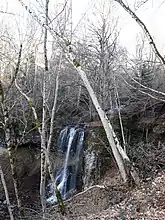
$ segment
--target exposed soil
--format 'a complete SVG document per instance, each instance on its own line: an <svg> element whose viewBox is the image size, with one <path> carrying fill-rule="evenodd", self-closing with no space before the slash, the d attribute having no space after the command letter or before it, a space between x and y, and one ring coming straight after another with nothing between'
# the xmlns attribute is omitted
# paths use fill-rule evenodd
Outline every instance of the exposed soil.
<svg viewBox="0 0 165 220"><path fill-rule="evenodd" d="M148 181L147 183L143 183L140 187L132 189L127 189L122 186L113 186L103 187L96 186L78 195L71 200L67 202L68 214L64 217L60 216L56 211L57 207L51 208L50 212L52 217L50 218L53 220L58 220L62 219L69 220L74 219L85 220L94 220L98 219L103 220L132 220L154 220L165 219L165 184L164 186L165 178L165 172L160 172L157 176L153 181Z"/></svg>

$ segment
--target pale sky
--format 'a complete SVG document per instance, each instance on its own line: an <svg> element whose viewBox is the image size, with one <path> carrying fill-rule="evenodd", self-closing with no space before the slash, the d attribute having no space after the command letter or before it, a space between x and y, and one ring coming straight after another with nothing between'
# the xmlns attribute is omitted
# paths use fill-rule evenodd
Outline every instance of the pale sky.
<svg viewBox="0 0 165 220"><path fill-rule="evenodd" d="M142 19L148 28L155 40L160 51L165 54L165 30L164 26L165 20L165 5L164 0L148 0L148 2L136 12L138 16ZM135 54L136 48L136 43L137 35L142 29L132 19L121 7L118 3L115 3L116 10L116 14L119 18L119 25L121 30L120 33L120 41L122 46L126 47L131 54ZM86 11L89 15L92 11L93 5L97 2L102 0L73 0L73 21L75 25ZM25 12L18 1L18 0L0 0L0 10L6 10L6 11L23 15L27 13ZM11 16L0 14L0 19L12 20L12 14ZM25 3L32 3L36 2L36 0L24 0ZM127 0L127 3L131 3L135 2L135 0ZM58 1L50 0L50 2L56 2ZM39 0L37 1L44 2L44 0Z"/></svg>

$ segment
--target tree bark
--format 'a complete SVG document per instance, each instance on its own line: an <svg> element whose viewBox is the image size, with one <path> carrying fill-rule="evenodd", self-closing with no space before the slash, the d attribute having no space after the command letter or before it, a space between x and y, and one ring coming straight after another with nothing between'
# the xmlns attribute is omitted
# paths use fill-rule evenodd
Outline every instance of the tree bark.
<svg viewBox="0 0 165 220"><path fill-rule="evenodd" d="M46 75L48 72L48 67L47 48L47 30L45 27L44 42L44 53L45 69L43 75L43 83L42 92L43 97L42 102L43 100L42 109L42 119L41 138L41 171L40 190L40 196L42 208L43 219L45 219L46 204L45 193L46 175L46 168L45 164L46 162L45 158L46 148ZM46 0L45 5L45 24L48 25L48 10L49 0Z"/></svg>
<svg viewBox="0 0 165 220"><path fill-rule="evenodd" d="M0 173L1 179L5 193L6 200L7 204L10 217L10 220L14 220L14 218L11 206L9 198L9 196L7 188L6 183L3 172L1 165L0 168Z"/></svg>

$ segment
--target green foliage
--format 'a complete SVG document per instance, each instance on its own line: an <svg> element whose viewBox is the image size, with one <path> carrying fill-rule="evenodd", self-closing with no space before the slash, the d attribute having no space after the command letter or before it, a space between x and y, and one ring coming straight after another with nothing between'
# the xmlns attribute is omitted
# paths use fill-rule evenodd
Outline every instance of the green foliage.
<svg viewBox="0 0 165 220"><path fill-rule="evenodd" d="M64 215L65 213L65 206L63 200L61 196L61 194L57 187L54 188L54 189L57 199L61 214Z"/></svg>
<svg viewBox="0 0 165 220"><path fill-rule="evenodd" d="M67 47L71 45L71 41L67 40L66 39L65 43Z"/></svg>
<svg viewBox="0 0 165 220"><path fill-rule="evenodd" d="M39 128L41 125L40 121L38 119L35 121L36 127L37 128Z"/></svg>
<svg viewBox="0 0 165 220"><path fill-rule="evenodd" d="M31 108L34 107L32 99L29 99L28 103Z"/></svg>

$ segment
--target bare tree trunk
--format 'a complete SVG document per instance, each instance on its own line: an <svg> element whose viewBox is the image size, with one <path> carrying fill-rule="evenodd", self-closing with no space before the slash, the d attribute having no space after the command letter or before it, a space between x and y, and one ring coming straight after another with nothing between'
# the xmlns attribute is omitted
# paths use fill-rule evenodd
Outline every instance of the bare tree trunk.
<svg viewBox="0 0 165 220"><path fill-rule="evenodd" d="M115 84L115 96L116 102L118 113L119 120L120 124L121 132L123 143L123 147L126 154L126 143L125 139L123 126L121 114L120 108L121 108L119 95L118 92L116 85L116 83L113 84ZM113 81L115 82L115 80Z"/></svg>
<svg viewBox="0 0 165 220"><path fill-rule="evenodd" d="M14 188L17 202L18 209L19 211L20 217L24 217L24 211L22 207L20 198L19 198L18 183L16 171L14 162L14 158L12 154L12 147L8 147L8 151L10 162L11 169L12 173Z"/></svg>
<svg viewBox="0 0 165 220"><path fill-rule="evenodd" d="M40 197L42 208L43 219L45 219L46 200L45 199L45 190L46 174L46 170L44 169L45 159L46 143L46 96L45 92L46 93L45 89L46 85L45 78L45 74L44 72L43 83L43 97L42 114L42 120L41 137L41 172L40 189Z"/></svg>
<svg viewBox="0 0 165 220"><path fill-rule="evenodd" d="M0 167L0 173L1 179L5 193L6 200L9 213L10 217L10 220L14 220L14 216L13 215L11 206L9 198L9 196L7 188L6 183L3 172L1 165Z"/></svg>
<svg viewBox="0 0 165 220"><path fill-rule="evenodd" d="M65 206L63 200L61 196L61 194L58 189L54 178L53 172L52 165L50 161L49 156L47 152L47 150L45 154L46 158L46 164L48 165L48 169L49 173L53 186L55 194L57 198L58 203L60 210L60 211L64 216L65 212Z"/></svg>
<svg viewBox="0 0 165 220"><path fill-rule="evenodd" d="M45 219L46 204L45 193L46 174L46 165L45 167L46 162L45 158L46 146L46 75L48 72L48 68L47 49L47 30L45 27L44 44L44 51L45 69L43 75L43 87L42 92L43 97L42 114L42 120L41 139L41 171L40 190L40 196L42 208L43 219ZM48 10L49 0L46 0L45 9L45 24L48 25Z"/></svg>
<svg viewBox="0 0 165 220"><path fill-rule="evenodd" d="M103 125L109 142L116 161L120 171L122 177L125 183L127 180L127 174L125 169L124 162L119 152L116 147L116 144L118 144L119 146L119 142L116 136L108 119L105 113L102 109L92 88L87 78L85 72L80 68L82 67L76 67L76 69L78 72L78 73L83 81L85 86L87 89L94 105L98 113ZM114 142L116 141L116 143Z"/></svg>
<svg viewBox="0 0 165 220"><path fill-rule="evenodd" d="M55 90L54 99L52 111L51 116L50 129L49 133L49 137L47 147L48 156L49 154L49 153L52 141L53 134L54 122L56 109L57 103L58 92L59 86L59 77L61 66L63 53L61 52L59 63L59 65L57 71L55 86Z"/></svg>
<svg viewBox="0 0 165 220"><path fill-rule="evenodd" d="M58 92L59 86L59 77L61 66L63 53L62 52L60 56L59 65L57 71L56 81L55 88L54 101L51 116L50 128L48 141L46 150L45 154L46 158L44 166L44 170L46 171L48 165L48 169L51 180L54 187L54 191L56 195L57 199L60 209L61 213L64 214L64 204L59 191L57 188L53 174L52 164L50 162L49 157L50 149L52 142L53 135L54 123L56 109L57 103Z"/></svg>
<svg viewBox="0 0 165 220"><path fill-rule="evenodd" d="M79 89L77 100L77 109L79 109L80 101L80 99L82 87L80 84Z"/></svg>

